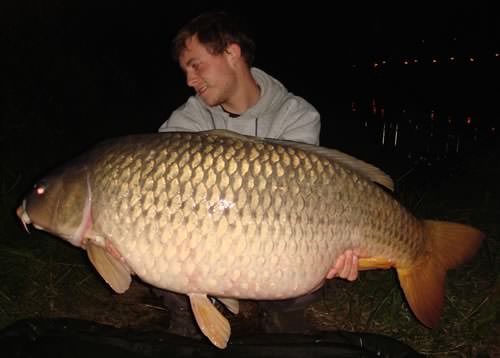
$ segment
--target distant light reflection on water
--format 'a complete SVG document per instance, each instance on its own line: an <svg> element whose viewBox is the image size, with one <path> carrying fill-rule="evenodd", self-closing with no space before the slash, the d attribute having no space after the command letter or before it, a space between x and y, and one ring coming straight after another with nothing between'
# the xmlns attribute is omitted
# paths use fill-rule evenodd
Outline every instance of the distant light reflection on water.
<svg viewBox="0 0 500 358"><path fill-rule="evenodd" d="M396 157L403 162L433 163L463 156L468 153L475 153L486 145L498 140L497 132L500 121L500 107L498 103L500 92L496 79L500 73L500 52L492 44L472 49L462 40L454 38L452 43L443 43L439 46L432 45L435 41L423 41L419 46L390 51L386 48L375 49L368 57L364 56L353 57L352 68L341 77L344 85L339 93L342 97L342 115L327 112L332 109L331 102L325 101L322 108L322 142L330 146L347 149L369 160L383 160Z"/></svg>
<svg viewBox="0 0 500 358"><path fill-rule="evenodd" d="M392 103L382 103L375 97L368 99L352 101L351 106L350 120L355 122L358 133L365 138L370 138L372 145L381 150L396 153L401 157L405 157L411 161L433 162L458 156L464 153L473 151L485 144L497 139L496 119L494 114L481 116L468 113L449 113L435 109L419 110L406 108L403 106Z"/></svg>

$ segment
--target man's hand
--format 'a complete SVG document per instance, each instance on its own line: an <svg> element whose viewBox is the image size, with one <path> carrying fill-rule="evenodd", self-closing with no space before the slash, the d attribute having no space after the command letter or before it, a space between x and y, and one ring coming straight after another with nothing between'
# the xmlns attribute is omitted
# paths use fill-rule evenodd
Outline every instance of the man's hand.
<svg viewBox="0 0 500 358"><path fill-rule="evenodd" d="M351 250L346 250L343 254L338 257L334 265L327 275L327 279L331 279L335 277L339 277L350 281L354 281L358 276L358 256Z"/></svg>

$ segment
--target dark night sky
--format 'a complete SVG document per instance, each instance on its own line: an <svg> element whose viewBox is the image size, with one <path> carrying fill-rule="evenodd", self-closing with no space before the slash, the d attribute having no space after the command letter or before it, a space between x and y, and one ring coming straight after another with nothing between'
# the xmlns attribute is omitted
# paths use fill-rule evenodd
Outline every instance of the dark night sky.
<svg viewBox="0 0 500 358"><path fill-rule="evenodd" d="M183 1L177 6L174 2L104 1L97 4L88 1L70 2L59 0L2 2L0 13L2 52L2 131L29 131L51 126L59 130L103 137L134 132L155 131L173 109L185 101L190 92L177 65L169 58L169 43L176 30L187 20L201 11L216 8L226 8L247 18L256 35L257 47L256 65L278 78L293 92L306 98L321 111L325 120L336 116L337 109L348 108L352 97L379 90L365 72L353 74L351 66L354 62L362 69L369 69L371 61L388 56L394 58L408 54L429 57L434 50L444 55L451 52L489 54L499 50L499 17L488 2L475 1L462 6L453 2L414 2L395 6L379 2L354 1L341 6L336 2L303 2L292 5L288 1L269 9L269 2L246 2L242 5L234 1ZM387 71L382 86L396 93L410 88L408 97L418 97L425 91L411 82L420 76L401 77L396 71ZM486 78L495 78L495 72ZM497 86L491 94L499 92ZM454 73L448 76L457 79ZM25 125L14 125L20 121Z"/></svg>

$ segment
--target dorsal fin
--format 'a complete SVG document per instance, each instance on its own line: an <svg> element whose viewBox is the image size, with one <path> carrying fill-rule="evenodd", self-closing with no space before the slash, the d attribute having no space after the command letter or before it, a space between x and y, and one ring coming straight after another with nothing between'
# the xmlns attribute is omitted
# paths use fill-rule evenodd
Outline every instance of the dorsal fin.
<svg viewBox="0 0 500 358"><path fill-rule="evenodd" d="M227 130L220 129L206 131L200 132L209 135L214 135L256 143L266 143L295 148L324 157L335 162L348 169L369 180L379 184L388 189L394 192L394 183L391 177L375 166L347 154L337 150L319 146L303 143L285 140L264 138L248 136Z"/></svg>
<svg viewBox="0 0 500 358"><path fill-rule="evenodd" d="M358 174L369 180L379 184L393 192L394 190L394 183L391 177L380 169L375 166L338 150L302 143L296 143L292 142L294 147L321 156L325 157ZM279 142L281 141L271 140L274 142Z"/></svg>
<svg viewBox="0 0 500 358"><path fill-rule="evenodd" d="M211 135L218 136L227 138L236 139L247 142L261 143L265 141L263 138L244 135L230 130L222 129L214 129L212 130L202 131L198 134Z"/></svg>

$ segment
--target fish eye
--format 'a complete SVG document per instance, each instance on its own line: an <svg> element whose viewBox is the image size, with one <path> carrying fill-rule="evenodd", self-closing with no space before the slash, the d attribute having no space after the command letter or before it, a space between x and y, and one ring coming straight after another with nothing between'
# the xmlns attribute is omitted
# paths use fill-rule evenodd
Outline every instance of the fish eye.
<svg viewBox="0 0 500 358"><path fill-rule="evenodd" d="M34 191L39 195L43 195L45 192L47 188L47 185L45 183L41 182L34 185Z"/></svg>

